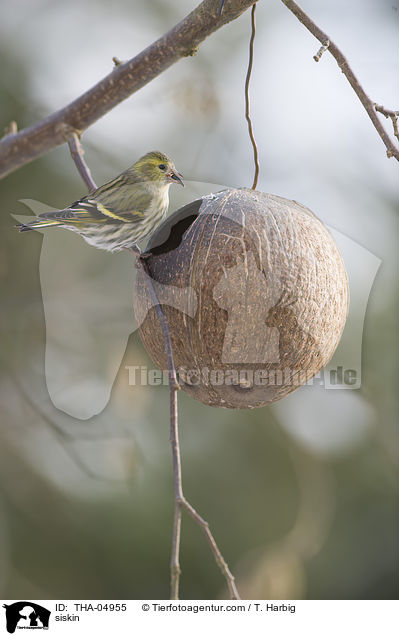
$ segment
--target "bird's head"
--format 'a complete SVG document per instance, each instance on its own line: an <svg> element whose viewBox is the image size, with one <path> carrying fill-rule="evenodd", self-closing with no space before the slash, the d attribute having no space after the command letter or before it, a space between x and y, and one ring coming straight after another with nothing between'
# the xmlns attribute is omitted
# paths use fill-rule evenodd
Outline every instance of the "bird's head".
<svg viewBox="0 0 399 636"><path fill-rule="evenodd" d="M158 151L152 151L143 156L134 164L133 169L142 181L150 181L160 185L169 185L172 183L178 183L184 187L184 184L182 180L182 175L178 173L172 161L164 154Z"/></svg>

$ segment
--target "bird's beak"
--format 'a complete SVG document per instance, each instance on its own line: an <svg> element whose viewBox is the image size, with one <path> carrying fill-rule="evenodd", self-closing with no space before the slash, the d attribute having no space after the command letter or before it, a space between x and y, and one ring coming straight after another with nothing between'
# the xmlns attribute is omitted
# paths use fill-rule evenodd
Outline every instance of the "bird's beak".
<svg viewBox="0 0 399 636"><path fill-rule="evenodd" d="M172 171L167 175L169 180L173 183L178 183L184 187L183 178L181 174L180 174L176 171Z"/></svg>

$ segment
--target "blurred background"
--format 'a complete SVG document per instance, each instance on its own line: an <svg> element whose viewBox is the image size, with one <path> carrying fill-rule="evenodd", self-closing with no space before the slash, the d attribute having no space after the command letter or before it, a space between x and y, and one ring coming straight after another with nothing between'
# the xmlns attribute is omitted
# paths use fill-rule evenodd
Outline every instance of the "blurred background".
<svg viewBox="0 0 399 636"><path fill-rule="evenodd" d="M344 257L351 276L352 300L362 288L363 309L354 308L340 350L343 357L355 341L362 345L360 390L305 387L271 407L250 411L212 409L179 394L184 490L189 500L208 521L245 599L336 599L397 598L399 565L397 333L398 295L398 162L386 159L385 148L352 90L328 52L317 65L312 58L320 46L279 0L259 1L251 98L253 122L261 158L260 190L294 199L308 206L346 242ZM167 387L129 386L126 365L153 366L139 338L130 309L134 271L129 255L100 253L70 233L59 231L44 239L40 233L17 234L12 216L30 213L20 200L26 199L61 208L86 192L64 145L0 181L1 213L0 279L2 284L0 466L0 596L4 599L104 599L167 598L173 506ZM195 57L182 60L92 126L83 136L86 158L98 185L114 176L151 148L170 154L190 185L184 192L172 192L170 211L210 188L209 184L251 186L253 173L252 154L244 118L244 79L248 61L249 12L204 41ZM22 129L71 101L112 69L112 56L128 60L178 22L198 3L192 0L92 1L2 0L0 27L0 129L14 119ZM389 109L399 109L398 0L303 0L303 7L343 50L369 96ZM183 516L181 598L225 598L226 588L199 528ZM60 363L55 385L52 374L54 358Z"/></svg>

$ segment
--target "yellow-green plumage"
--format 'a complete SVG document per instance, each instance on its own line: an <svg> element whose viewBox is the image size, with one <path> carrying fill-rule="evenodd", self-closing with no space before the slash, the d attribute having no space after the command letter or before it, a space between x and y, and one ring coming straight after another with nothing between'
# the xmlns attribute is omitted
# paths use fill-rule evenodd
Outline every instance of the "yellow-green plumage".
<svg viewBox="0 0 399 636"><path fill-rule="evenodd" d="M183 185L182 178L169 158L158 150L148 153L138 160L134 165L106 184L62 210L41 214L31 223L18 225L20 231L58 226L78 233L90 244L98 248L110 251L119 251L125 248L131 248L139 241L149 236L154 231L165 215L169 204L168 190L172 182Z"/></svg>

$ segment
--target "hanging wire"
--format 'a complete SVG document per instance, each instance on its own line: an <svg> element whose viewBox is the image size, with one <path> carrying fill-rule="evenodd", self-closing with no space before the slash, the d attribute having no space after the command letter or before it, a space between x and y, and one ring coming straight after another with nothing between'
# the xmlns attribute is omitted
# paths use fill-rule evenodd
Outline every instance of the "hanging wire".
<svg viewBox="0 0 399 636"><path fill-rule="evenodd" d="M252 189L255 190L258 182L259 172L259 161L258 150L253 131L252 121L250 115L250 110L249 87L253 63L253 58L254 42L256 31L255 16L256 4L253 4L251 11L251 35L249 47L249 57L247 73L245 83L245 117L247 121L249 135L253 148L255 171Z"/></svg>

